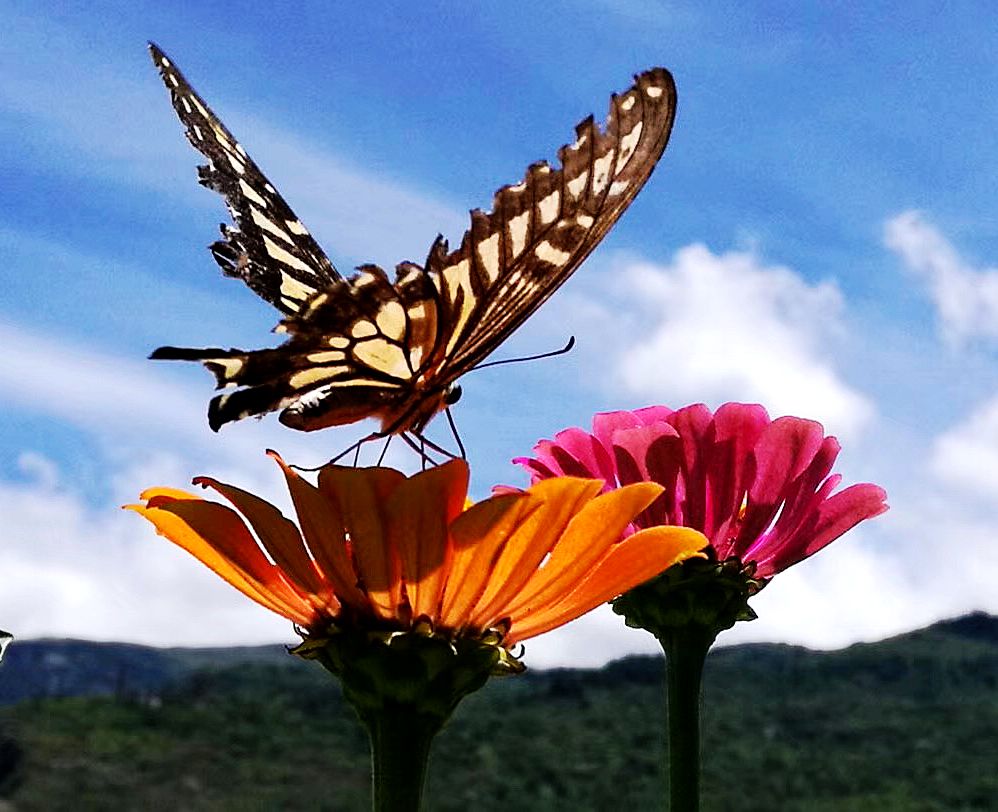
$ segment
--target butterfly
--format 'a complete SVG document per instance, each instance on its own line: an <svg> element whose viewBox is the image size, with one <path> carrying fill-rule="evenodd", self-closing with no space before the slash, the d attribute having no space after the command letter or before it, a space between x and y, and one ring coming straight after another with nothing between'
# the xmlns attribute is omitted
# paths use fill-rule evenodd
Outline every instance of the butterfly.
<svg viewBox="0 0 998 812"><path fill-rule="evenodd" d="M616 222L649 177L668 143L676 108L676 88L669 71L659 67L640 74L627 92L612 95L607 123L602 130L590 116L577 125L575 142L558 150L560 169L542 161L530 165L522 181L497 190L491 212L471 211L471 226L455 251L438 234L423 266L407 261L397 265L394 281L377 265L362 265L348 278L340 274L280 194L161 49L150 42L151 53L191 144L208 160L199 170L199 183L223 195L234 224L220 226L222 238L209 247L223 274L240 279L284 315L274 331L288 336L282 346L257 350L161 347L150 358L201 361L224 391L209 402L208 421L214 431L229 422L281 409L280 422L294 429L310 431L375 417L381 424L379 435L421 436L427 422L458 399L457 380L488 356L568 279Z"/></svg>

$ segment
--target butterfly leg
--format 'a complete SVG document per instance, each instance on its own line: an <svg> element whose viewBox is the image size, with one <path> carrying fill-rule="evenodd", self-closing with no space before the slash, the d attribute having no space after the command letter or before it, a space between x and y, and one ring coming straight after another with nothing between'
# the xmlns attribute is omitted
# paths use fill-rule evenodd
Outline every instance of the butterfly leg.
<svg viewBox="0 0 998 812"><path fill-rule="evenodd" d="M314 467L303 467L292 463L290 467L296 470L304 472L315 472L326 466L335 464L341 459L351 452L355 452L353 466L357 467L361 447L366 443L374 440L383 438L385 435L378 433L373 433L352 444L322 465ZM384 452L382 452L382 457L384 456Z"/></svg>
<svg viewBox="0 0 998 812"><path fill-rule="evenodd" d="M428 438L420 432L411 432L412 436L417 439L422 446L431 450L449 459L455 459L464 458L463 454L459 456L441 446ZM413 448L415 444L410 444Z"/></svg>
<svg viewBox="0 0 998 812"><path fill-rule="evenodd" d="M388 448L391 442L393 435L388 435L388 436L376 463L377 466L381 466L387 453Z"/></svg>
<svg viewBox="0 0 998 812"><path fill-rule="evenodd" d="M426 470L429 464L438 465L426 452L426 444L425 439L420 435L415 435L411 436L407 433L403 432L398 434L408 446L419 455L421 462L422 470Z"/></svg>

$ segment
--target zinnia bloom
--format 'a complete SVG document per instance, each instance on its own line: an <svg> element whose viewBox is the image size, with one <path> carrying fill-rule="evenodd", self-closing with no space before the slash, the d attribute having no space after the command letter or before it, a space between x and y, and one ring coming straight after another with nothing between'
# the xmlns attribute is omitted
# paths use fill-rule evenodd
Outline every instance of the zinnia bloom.
<svg viewBox="0 0 998 812"><path fill-rule="evenodd" d="M674 411L664 406L595 415L592 434L576 427L559 432L553 441L543 440L534 447L535 457L515 460L529 470L533 482L563 474L604 479L606 490L636 482L658 482L666 490L631 526L628 532L660 525L683 525L703 531L720 562L734 556L744 563L754 562L756 578L766 579L816 552L860 522L887 511L885 490L873 484L856 484L833 494L842 476L830 473L841 446L834 437L826 436L820 423L795 417L770 418L763 406L728 402L713 413L702 403Z"/></svg>
<svg viewBox="0 0 998 812"><path fill-rule="evenodd" d="M153 488L140 495L146 504L127 506L150 520L157 529L250 598L299 625L306 637L326 634L330 624L393 632L427 629L450 638L500 631L504 649L570 621L705 546L704 537L685 528L652 528L620 540L629 523L660 494L662 487L647 482L601 495L601 482L564 477L541 483L524 492L498 495L466 508L469 471L464 461L453 461L408 478L394 469L325 466L315 487L274 456L284 472L298 518L298 527L274 506L242 490L203 476L194 482L219 492L237 510L173 488Z"/></svg>
<svg viewBox="0 0 998 812"><path fill-rule="evenodd" d="M652 480L666 489L626 530L635 537L653 526L682 524L702 531L711 542L706 559L689 559L619 597L613 607L629 625L655 634L666 655L670 810L699 809L701 679L706 656L718 633L755 615L747 601L775 574L814 553L863 520L886 511L885 492L873 484L854 485L834 494L841 477L830 472L841 447L834 437L826 437L820 423L790 416L771 420L762 406L728 403L713 413L701 403L675 411L663 406L595 416L592 434L574 427L536 445L535 458L516 460L526 467L535 483L561 474L602 477L606 490Z"/></svg>
<svg viewBox="0 0 998 812"><path fill-rule="evenodd" d="M368 730L372 745L374 809L418 809L431 741L462 697L482 686L489 675L523 670L509 649L517 642L562 625L707 546L702 534L686 528L650 528L620 541L626 526L660 494L662 487L646 482L601 495L601 482L567 477L549 480L526 491L496 496L471 506L467 505L468 467L459 459L410 477L388 468L322 467L317 486L300 477L274 455L284 472L298 519L297 527L274 506L242 490L202 476L194 482L219 492L236 510L177 489L153 488L140 495L145 504L127 506L150 520L161 534L178 544L251 599L295 623L305 639L294 653L316 660L341 679L345 695Z"/></svg>

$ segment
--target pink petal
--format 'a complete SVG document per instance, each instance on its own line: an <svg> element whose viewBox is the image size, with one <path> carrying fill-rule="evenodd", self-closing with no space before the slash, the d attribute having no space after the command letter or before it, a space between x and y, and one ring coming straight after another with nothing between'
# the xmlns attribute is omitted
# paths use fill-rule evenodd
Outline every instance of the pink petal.
<svg viewBox="0 0 998 812"><path fill-rule="evenodd" d="M737 516L749 487L755 475L755 466L753 450L760 436L770 421L765 409L757 404L728 403L721 406L714 415L714 440L708 475L707 509L705 524L702 530L708 538L714 538L730 521L731 517Z"/></svg>

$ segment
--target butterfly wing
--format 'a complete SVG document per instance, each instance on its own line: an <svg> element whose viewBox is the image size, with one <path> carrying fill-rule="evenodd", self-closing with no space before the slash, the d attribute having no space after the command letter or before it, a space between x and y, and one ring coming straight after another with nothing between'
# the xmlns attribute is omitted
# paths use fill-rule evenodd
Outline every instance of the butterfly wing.
<svg viewBox="0 0 998 812"><path fill-rule="evenodd" d="M668 70L656 68L636 76L634 85L622 95L612 95L606 127L601 131L590 115L576 127L576 141L559 149L560 169L543 162L532 165L521 183L503 187L496 193L491 214L473 210L471 228L464 236L460 248L448 255L440 239L431 251L428 268L440 293L445 336L439 348L439 377L451 382L483 360L558 289L588 256L642 188L666 147L674 120L677 96L674 82Z"/></svg>
<svg viewBox="0 0 998 812"><path fill-rule="evenodd" d="M302 223L238 142L199 96L172 62L155 44L150 43L150 53L171 96L172 104L185 128L188 140L207 160L209 164L199 167L200 182L223 195L236 226L221 225L223 239L211 245L210 250L224 273L243 280L251 289L286 315L296 315L309 298L341 277Z"/></svg>
<svg viewBox="0 0 998 812"><path fill-rule="evenodd" d="M263 350L159 348L152 358L201 361L216 377L218 388L240 387L216 396L209 405L209 424L214 431L226 422L281 409L281 421L292 428L308 431L355 422L370 417L379 419L386 431L400 431L422 423L438 411L443 392L415 395L416 380L439 342L438 296L422 267L403 262L394 286L378 266L362 266L352 279L335 281L327 290L313 297L299 315L282 322L291 337L279 348Z"/></svg>

